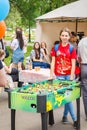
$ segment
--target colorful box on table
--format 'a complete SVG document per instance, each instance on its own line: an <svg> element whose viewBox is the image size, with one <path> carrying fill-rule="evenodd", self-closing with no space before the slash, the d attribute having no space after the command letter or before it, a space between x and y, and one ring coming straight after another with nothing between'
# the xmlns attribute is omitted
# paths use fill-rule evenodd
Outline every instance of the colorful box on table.
<svg viewBox="0 0 87 130"><path fill-rule="evenodd" d="M20 88L16 88L16 89L9 92L9 107L12 109L19 110L23 110L31 112L38 112L40 113L47 112L54 109L59 107L63 105L80 97L80 82L74 81L70 81L62 80L53 79L55 80L48 80L41 82L40 82L33 84L26 85Z"/></svg>

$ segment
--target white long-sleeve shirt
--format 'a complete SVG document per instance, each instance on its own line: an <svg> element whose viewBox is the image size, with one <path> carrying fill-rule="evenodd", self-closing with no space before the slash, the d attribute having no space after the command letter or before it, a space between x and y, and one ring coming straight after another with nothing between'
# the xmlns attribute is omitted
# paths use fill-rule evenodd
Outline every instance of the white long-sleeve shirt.
<svg viewBox="0 0 87 130"><path fill-rule="evenodd" d="M83 64L87 64L87 37L83 37L85 38L81 39L78 45L78 57L82 58L81 59L81 63Z"/></svg>

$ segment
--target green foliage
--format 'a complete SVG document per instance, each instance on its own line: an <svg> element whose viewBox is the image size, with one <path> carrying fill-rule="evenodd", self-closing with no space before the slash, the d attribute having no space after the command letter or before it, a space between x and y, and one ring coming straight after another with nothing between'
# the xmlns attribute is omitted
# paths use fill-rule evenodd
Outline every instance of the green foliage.
<svg viewBox="0 0 87 130"><path fill-rule="evenodd" d="M25 53L25 57L29 56L32 49L32 46L27 46L27 52Z"/></svg>
<svg viewBox="0 0 87 130"><path fill-rule="evenodd" d="M6 17L5 22L7 26L8 29L10 27L13 31L17 26L21 26L22 25L20 12L19 12L15 6L16 5L11 4L10 7L11 5L10 11L7 18Z"/></svg>
<svg viewBox="0 0 87 130"><path fill-rule="evenodd" d="M23 28L29 28L29 32L27 33L29 33L28 38L29 36L29 41L31 41L30 33L30 29L33 28L37 27L36 26L35 18L39 16L55 9L62 6L72 2L77 1L78 0L9 0L10 2L10 12L8 16L5 20L7 27L11 27L14 30L17 26L21 26Z"/></svg>
<svg viewBox="0 0 87 130"><path fill-rule="evenodd" d="M43 14L53 10L57 8L72 2L77 1L78 0L9 0L10 2L11 8L10 12L9 17L6 21L10 18L9 23L10 24L14 21L13 27L16 26L17 26L21 25L26 27L27 28L35 27L35 18Z"/></svg>

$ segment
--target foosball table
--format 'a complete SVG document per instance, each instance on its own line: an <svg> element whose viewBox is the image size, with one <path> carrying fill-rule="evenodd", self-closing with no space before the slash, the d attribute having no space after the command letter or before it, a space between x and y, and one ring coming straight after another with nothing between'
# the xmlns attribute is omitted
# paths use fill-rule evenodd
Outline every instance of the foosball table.
<svg viewBox="0 0 87 130"><path fill-rule="evenodd" d="M54 124L53 108L54 109L61 107L59 106L65 105L65 104L74 100L76 100L77 104L77 121L78 127L77 125L77 130L80 130L80 92L80 82L67 80L62 80L55 79L51 80L47 80L40 82L25 85L20 88L16 88L8 93L9 97L9 107L11 110L11 130L15 130L15 111L17 110L21 110L30 112L41 113L42 130L48 130L48 120L47 122L48 115L49 113L49 123L50 125Z"/></svg>

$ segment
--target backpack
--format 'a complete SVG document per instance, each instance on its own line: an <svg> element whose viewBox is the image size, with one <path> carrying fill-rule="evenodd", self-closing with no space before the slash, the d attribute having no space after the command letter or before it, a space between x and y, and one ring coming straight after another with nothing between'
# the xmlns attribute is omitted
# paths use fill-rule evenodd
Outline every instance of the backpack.
<svg viewBox="0 0 87 130"><path fill-rule="evenodd" d="M54 50L57 51L60 45L61 44L57 44L54 46ZM72 47L74 46L70 44L70 48L69 46L70 53L72 53L74 47Z"/></svg>

